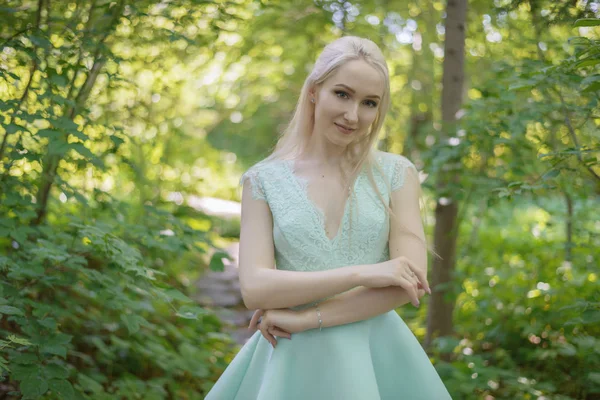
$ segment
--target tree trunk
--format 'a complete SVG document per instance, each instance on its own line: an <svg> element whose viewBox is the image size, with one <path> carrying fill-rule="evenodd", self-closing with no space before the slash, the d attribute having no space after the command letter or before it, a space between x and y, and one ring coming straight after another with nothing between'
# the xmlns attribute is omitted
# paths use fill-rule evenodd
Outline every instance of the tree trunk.
<svg viewBox="0 0 600 400"><path fill-rule="evenodd" d="M565 229L566 242L565 245L565 261L571 262L572 260L573 237L573 199L566 189L563 193L566 201L567 211Z"/></svg>
<svg viewBox="0 0 600 400"><path fill-rule="evenodd" d="M436 224L434 234L434 248L441 258L434 258L432 270L432 281L433 292L430 300L427 321L427 331L425 345L429 346L434 338L440 336L447 336L453 334L453 312L455 300L450 285L455 267L455 261L457 234L458 229L457 222L458 206L457 201L448 190L449 183L455 181L459 173L455 166L459 160L454 160L440 173L437 186L439 196L435 212L436 216ZM467 4L467 0L448 0L446 11L445 40L445 46L443 68L442 110L443 128L440 140L445 142L449 136L454 136L456 116L463 102L465 29Z"/></svg>
<svg viewBox="0 0 600 400"><path fill-rule="evenodd" d="M99 31L103 32L98 42L92 67L87 76L74 101L75 105L66 109L64 113L70 120L74 119L84 106L96 82L96 80L107 61L103 51L104 44L109 35L113 32L117 25L125 7L125 1L122 0L114 9L110 20L106 26L99 25L94 27ZM36 216L30 223L34 226L42 224L47 215L51 189L54 185L56 176L58 172L58 166L63 156L55 154L46 154L43 163L43 170L41 180L36 198L37 207ZM90 14L88 18L87 27L92 26L93 16L95 9L95 2L90 8ZM67 134L53 140L67 141ZM73 85L68 93L72 94Z"/></svg>
<svg viewBox="0 0 600 400"><path fill-rule="evenodd" d="M419 104L424 96L422 93L425 84L420 73L423 69L422 60L423 56L413 46L412 55L412 63L408 78L409 86L413 80L419 81L422 85L420 90L412 90L410 108L411 112L410 119L410 126L409 133L406 137L404 142L403 151L404 154L410 157L413 161L417 159L419 154L418 137L422 127L429 119L429 114L419 110Z"/></svg>

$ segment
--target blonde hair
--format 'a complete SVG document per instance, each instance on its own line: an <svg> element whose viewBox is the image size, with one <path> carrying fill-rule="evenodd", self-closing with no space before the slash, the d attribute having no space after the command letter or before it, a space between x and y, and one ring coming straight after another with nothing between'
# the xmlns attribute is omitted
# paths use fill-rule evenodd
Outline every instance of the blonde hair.
<svg viewBox="0 0 600 400"><path fill-rule="evenodd" d="M384 199L377 186L373 174L374 167L383 178L391 194L391 183L386 179L381 167L374 157L374 146L390 105L390 84L389 73L386 61L379 47L372 41L368 39L354 36L344 36L328 44L319 56L312 70L304 82L294 114L289 123L282 133L272 153L262 161L295 159L307 148L314 125L314 110L310 98L310 91L322 84L343 65L351 61L358 60L363 60L380 73L384 81L384 92L380 100L376 117L367 133L347 146L343 159L351 166L349 175L346 175L340 164L341 172L350 190L350 224L352 224L352 204L354 196L353 184L362 169L366 166L369 181L388 214L395 216L391 208ZM389 201L393 203L392 195Z"/></svg>

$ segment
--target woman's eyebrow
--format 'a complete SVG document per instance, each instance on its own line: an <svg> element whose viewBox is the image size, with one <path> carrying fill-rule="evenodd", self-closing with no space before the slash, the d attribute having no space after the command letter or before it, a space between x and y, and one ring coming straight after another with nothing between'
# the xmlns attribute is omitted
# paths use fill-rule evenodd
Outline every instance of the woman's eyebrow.
<svg viewBox="0 0 600 400"><path fill-rule="evenodd" d="M338 86L346 88L346 89L354 94L355 92L355 90L348 86L340 83L333 86ZM380 96L376 95L369 95L365 97L368 98L375 98L380 99Z"/></svg>

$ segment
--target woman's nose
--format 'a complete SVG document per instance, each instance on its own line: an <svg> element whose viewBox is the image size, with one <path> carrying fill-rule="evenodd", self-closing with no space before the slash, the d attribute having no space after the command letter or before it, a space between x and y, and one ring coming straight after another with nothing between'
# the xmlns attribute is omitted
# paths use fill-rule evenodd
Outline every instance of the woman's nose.
<svg viewBox="0 0 600 400"><path fill-rule="evenodd" d="M351 105L344 115L344 118L350 123L356 123L358 120L358 109L357 111L358 106L356 105Z"/></svg>

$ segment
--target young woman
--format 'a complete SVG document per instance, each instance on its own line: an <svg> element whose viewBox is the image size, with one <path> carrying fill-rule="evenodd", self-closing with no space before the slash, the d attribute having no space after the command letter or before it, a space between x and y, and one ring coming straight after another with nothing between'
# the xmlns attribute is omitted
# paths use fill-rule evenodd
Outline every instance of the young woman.
<svg viewBox="0 0 600 400"><path fill-rule="evenodd" d="M249 309L257 309L249 327L259 329L239 352L207 396L207 400L375 400L381 399L434 400L451 398L420 344L394 309L409 302L418 307L420 298L430 290L427 280L427 248L419 209L420 185L416 167L405 157L375 150L374 145L390 103L389 73L381 50L371 40L348 36L332 42L325 48L303 86L294 116L271 155L247 171L241 179L243 185L239 273L244 302Z"/></svg>

